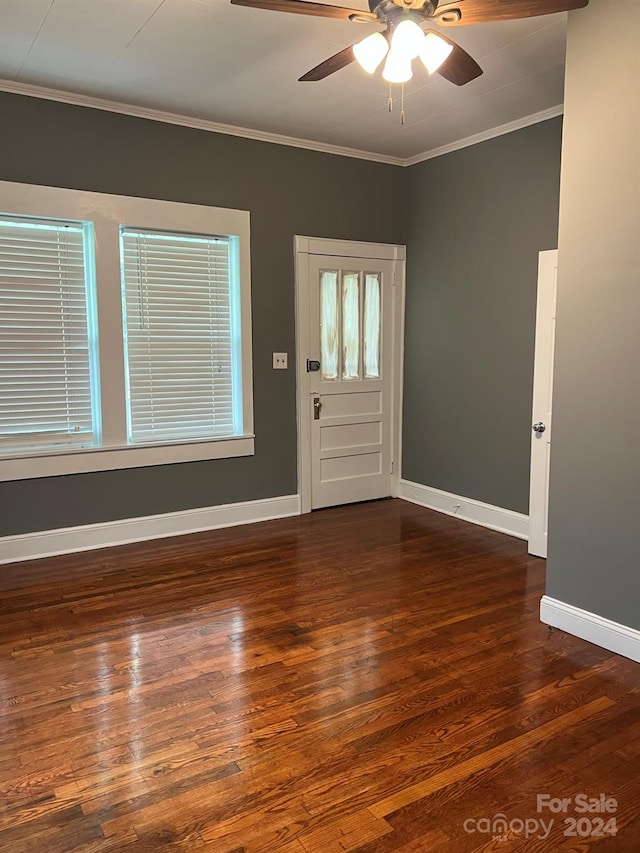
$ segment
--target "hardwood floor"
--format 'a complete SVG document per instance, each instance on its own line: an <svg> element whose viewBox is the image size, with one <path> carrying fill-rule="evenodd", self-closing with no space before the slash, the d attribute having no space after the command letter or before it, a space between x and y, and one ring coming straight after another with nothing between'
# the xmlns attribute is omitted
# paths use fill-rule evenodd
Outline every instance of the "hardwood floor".
<svg viewBox="0 0 640 853"><path fill-rule="evenodd" d="M544 588L544 562L528 556L523 542L393 499L223 531L1 567L0 746L0 849L5 853L95 853L203 850L218 853L452 853L459 851L637 851L640 844L640 666L540 624L537 611ZM616 811L579 813L576 795L616 798ZM537 810L537 795L572 798L565 811ZM578 836L564 836L573 819ZM500 812L508 824L493 823Z"/></svg>

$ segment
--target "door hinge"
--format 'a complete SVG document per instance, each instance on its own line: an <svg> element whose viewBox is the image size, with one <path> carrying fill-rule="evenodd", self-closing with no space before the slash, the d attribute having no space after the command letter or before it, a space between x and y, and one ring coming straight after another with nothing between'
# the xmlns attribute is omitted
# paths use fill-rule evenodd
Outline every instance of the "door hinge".
<svg viewBox="0 0 640 853"><path fill-rule="evenodd" d="M391 461L390 466L390 473L393 474L394 470L394 463L395 462Z"/></svg>

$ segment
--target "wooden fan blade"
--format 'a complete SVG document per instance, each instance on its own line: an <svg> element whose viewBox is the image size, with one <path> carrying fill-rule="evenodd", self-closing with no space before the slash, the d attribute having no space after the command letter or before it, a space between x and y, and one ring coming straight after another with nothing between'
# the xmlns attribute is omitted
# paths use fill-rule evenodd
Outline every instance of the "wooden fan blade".
<svg viewBox="0 0 640 853"><path fill-rule="evenodd" d="M356 16L360 19L365 18L375 21L376 15L358 10L312 2L305 2L305 0L232 0L230 4L254 8L320 17L349 20L352 16Z"/></svg>
<svg viewBox="0 0 640 853"><path fill-rule="evenodd" d="M321 63L299 78L299 82L316 81L321 80L345 67L355 60L353 50L353 46L349 46Z"/></svg>
<svg viewBox="0 0 640 853"><path fill-rule="evenodd" d="M436 32L433 30L426 30L425 33L431 32L454 48L449 56L437 70L438 74L458 86L465 85L483 74L483 70L478 64L463 48L440 32Z"/></svg>
<svg viewBox="0 0 640 853"><path fill-rule="evenodd" d="M590 0L458 0L458 2L445 2L438 5L435 15L439 23L445 25L458 25L500 21L538 16L573 10L586 7Z"/></svg>

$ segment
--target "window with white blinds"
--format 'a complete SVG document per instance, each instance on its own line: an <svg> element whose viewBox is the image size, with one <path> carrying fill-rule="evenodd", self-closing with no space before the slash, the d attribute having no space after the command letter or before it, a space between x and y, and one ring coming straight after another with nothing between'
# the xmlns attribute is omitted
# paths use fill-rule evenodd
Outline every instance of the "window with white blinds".
<svg viewBox="0 0 640 853"><path fill-rule="evenodd" d="M92 307L93 303L91 268L92 223L7 216L0 216L0 453L68 445L89 446L96 444L97 430L94 372L96 354Z"/></svg>
<svg viewBox="0 0 640 853"><path fill-rule="evenodd" d="M121 232L121 257L127 389L128 441L134 444L191 440L231 436L241 433L242 417L238 370L240 336L237 328L234 289L238 287L234 270L234 241L232 237L159 232L122 227Z"/></svg>
<svg viewBox="0 0 640 853"><path fill-rule="evenodd" d="M120 196L0 181L0 482L75 473L248 456L254 454L252 368L250 242L250 212L169 201Z"/></svg>

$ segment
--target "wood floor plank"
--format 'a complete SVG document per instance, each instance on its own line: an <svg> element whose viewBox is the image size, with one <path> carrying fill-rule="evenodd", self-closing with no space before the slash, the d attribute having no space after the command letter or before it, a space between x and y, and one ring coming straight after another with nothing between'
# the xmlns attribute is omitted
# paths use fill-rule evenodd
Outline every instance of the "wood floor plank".
<svg viewBox="0 0 640 853"><path fill-rule="evenodd" d="M540 623L538 613L545 582L544 562L528 555L524 542L396 500L322 510L306 516L2 567L0 582L0 850L10 853L345 853L499 853L524 850L522 837L501 841L465 831L465 821L504 813L510 818L534 817L538 792L560 797L604 792L619 799L617 837L570 839L559 820L546 840L528 839L526 853L640 850L640 748L640 666Z"/></svg>
<svg viewBox="0 0 640 853"><path fill-rule="evenodd" d="M585 706L521 735L435 774L428 779L403 789L397 793L375 803L369 809L375 817L385 817L405 806L418 800L441 788L450 785L510 756L518 753L534 744L542 744L546 738L570 727L575 724L591 718L600 712L611 708L615 703L606 697L601 697Z"/></svg>

